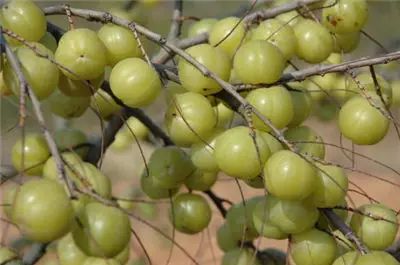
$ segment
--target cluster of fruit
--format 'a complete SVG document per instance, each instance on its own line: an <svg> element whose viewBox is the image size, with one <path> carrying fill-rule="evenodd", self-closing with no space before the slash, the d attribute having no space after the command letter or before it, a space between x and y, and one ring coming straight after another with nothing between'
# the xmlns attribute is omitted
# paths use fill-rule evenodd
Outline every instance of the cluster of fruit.
<svg viewBox="0 0 400 265"><path fill-rule="evenodd" d="M299 11L292 11L250 26L239 18L204 19L192 24L188 37L208 33L208 43L195 45L184 51L224 81L234 84L251 84L259 88L241 92L243 98L271 122L269 126L253 113L244 116L250 127L238 124L232 106L217 97L222 88L216 80L204 75L190 62L180 57L177 68L180 85L170 83L166 89L167 108L164 123L167 133L176 145L155 148L140 179L141 188L148 197L154 200L172 198L170 219L175 229L185 234L196 234L208 227L212 216L210 204L200 193L210 190L215 183L219 172L243 181L252 188L267 190L268 195L249 199L234 205L227 211L226 220L216 233L218 244L225 253L222 264L260 264L251 249L239 246L260 236L275 239L290 239L290 256L297 265L400 264L384 250L394 242L398 228L396 212L382 204L361 205L348 219L346 207L348 179L344 169L324 162L325 148L322 138L311 128L302 124L310 115L314 104L328 97L343 103L338 115L340 133L357 145L373 145L383 139L389 129L390 119L386 114L387 108L396 102L394 88L381 76L361 71L357 76L334 73L313 77L302 82L291 82L283 86L274 85L290 67L288 62L297 58L309 64L336 64L342 62L342 54L352 52L359 45L360 31L367 21L368 11L366 0L327 0L303 8ZM5 34L7 42L12 46L31 90L55 115L68 119L80 117L90 105L105 121L122 109L108 93L98 87L107 80L113 95L122 101L126 107L141 108L152 104L164 88L155 67L146 61L140 41L130 29L109 23L104 25L96 32L86 28L70 28L58 42L46 30L46 19L41 9L30 0L11 0L0 9L0 22L5 29L18 35ZM56 141L66 167L66 179L59 176L57 165L42 135L29 134L15 144L12 151L12 166L26 175L42 176L19 185L8 185L3 197L4 211L26 237L37 242L58 242L60 264L125 264L128 258L131 229L128 213L112 199L110 179L95 166L85 161L88 148L86 136L77 130L66 130L56 133ZM345 224L348 220L355 234L371 252L360 256L357 247L338 231L334 231L326 217L320 214L320 208L336 208L335 212ZM0 93L4 95L20 94L20 81L11 64L6 60L0 74ZM134 134L136 138L145 139L149 130L136 119L129 119L117 136L115 145ZM268 249L270 264L285 264L285 256ZM282 136L269 133L285 128ZM320 13L309 16L312 9L321 9ZM274 1L279 5L288 1Z"/></svg>

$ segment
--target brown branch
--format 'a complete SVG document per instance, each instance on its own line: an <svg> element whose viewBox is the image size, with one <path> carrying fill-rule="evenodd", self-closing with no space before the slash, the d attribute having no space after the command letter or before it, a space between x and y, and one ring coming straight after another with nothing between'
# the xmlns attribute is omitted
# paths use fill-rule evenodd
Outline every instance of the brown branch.
<svg viewBox="0 0 400 265"><path fill-rule="evenodd" d="M367 248L362 242L354 233L348 225L331 209L320 209L321 212L326 216L330 223L340 231L341 231L343 235L355 245L360 252L360 253L364 254L368 253L368 249Z"/></svg>
<svg viewBox="0 0 400 265"><path fill-rule="evenodd" d="M337 73L348 72L349 70L376 65L390 63L388 62L399 60L400 58L400 51L394 52L383 55L374 57L367 57L349 61L338 64L328 65L318 65L307 68L289 73L283 74L281 78L276 83L270 84L261 84L257 85L245 84L240 84L234 85L238 91L246 90L263 87L268 87L276 85L284 84L293 81L302 81L309 77L320 75L324 75L328 73Z"/></svg>

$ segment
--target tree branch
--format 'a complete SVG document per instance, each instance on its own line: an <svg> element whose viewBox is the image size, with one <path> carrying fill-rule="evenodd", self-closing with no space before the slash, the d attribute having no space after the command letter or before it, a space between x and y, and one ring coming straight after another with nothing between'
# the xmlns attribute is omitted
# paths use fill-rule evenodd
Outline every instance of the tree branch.
<svg viewBox="0 0 400 265"><path fill-rule="evenodd" d="M181 33L182 23L183 21L180 19L182 15L183 11L183 1L181 0L175 0L174 3L174 12L173 10L172 20L169 33L167 39L170 40L174 40L179 37Z"/></svg>

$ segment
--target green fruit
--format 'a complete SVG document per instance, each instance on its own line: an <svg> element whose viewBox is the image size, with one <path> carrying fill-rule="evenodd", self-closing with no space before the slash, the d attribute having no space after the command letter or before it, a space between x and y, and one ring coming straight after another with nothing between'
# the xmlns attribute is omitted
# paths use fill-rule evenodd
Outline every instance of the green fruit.
<svg viewBox="0 0 400 265"><path fill-rule="evenodd" d="M334 52L341 53L339 52L347 53L351 52L357 48L359 44L360 40L360 32L353 32L351 33L343 33L341 34L337 33L333 35L334 37L334 49L333 47Z"/></svg>
<svg viewBox="0 0 400 265"><path fill-rule="evenodd" d="M217 180L218 172L209 172L198 169L196 169L184 182L187 188L191 190L205 191L208 190L214 185Z"/></svg>
<svg viewBox="0 0 400 265"><path fill-rule="evenodd" d="M310 95L307 91L290 91L293 107L293 117L289 124L288 123L288 127L295 127L301 125L309 116L311 112L312 104L312 99Z"/></svg>
<svg viewBox="0 0 400 265"><path fill-rule="evenodd" d="M59 83L58 82L59 89L62 93L68 96L73 97L88 97L96 93L96 92L104 81L104 74L100 74L96 79L88 80L89 81L83 80L74 80L69 78L62 74L60 74Z"/></svg>
<svg viewBox="0 0 400 265"><path fill-rule="evenodd" d="M51 33L47 32L46 32L44 36L38 41L40 43L50 50L51 50L54 54L56 50L58 45L57 41L53 35Z"/></svg>
<svg viewBox="0 0 400 265"><path fill-rule="evenodd" d="M70 230L73 219L73 210L71 202L64 190L63 186L55 181L46 179L41 179L37 180L32 180L23 184L18 191L15 198L12 210L12 219L18 226L22 233L29 239L40 242L49 242L57 239L63 236Z"/></svg>
<svg viewBox="0 0 400 265"><path fill-rule="evenodd" d="M12 163L16 170L21 171L28 175L35 175L40 176L42 173L43 166L46 161L50 156L50 152L45 139L42 135L38 134L27 134L23 138L18 140L14 145L12 149Z"/></svg>
<svg viewBox="0 0 400 265"><path fill-rule="evenodd" d="M171 215L172 222L174 226L178 231L189 234L195 234L200 232L206 228L210 222L212 213L211 214L211 209L207 201L201 196L196 194L182 193L175 197L172 203Z"/></svg>
<svg viewBox="0 0 400 265"><path fill-rule="evenodd" d="M260 131L260 134L263 139L267 144L272 154L276 153L278 151L283 149L283 147L279 140L275 137L273 136L269 133L262 131Z"/></svg>
<svg viewBox="0 0 400 265"><path fill-rule="evenodd" d="M90 105L93 110L100 115L101 118L107 120L111 118L112 114L117 113L122 107L116 103L115 102L110 95L103 90L99 89L91 98L91 102Z"/></svg>
<svg viewBox="0 0 400 265"><path fill-rule="evenodd" d="M252 138L251 134L252 132L250 128L242 126L238 126L230 129L224 132L216 138L214 154L217 164L221 171L222 171L230 176L242 179L250 179L254 178L261 173L262 167L270 155L270 151L268 146L261 137L259 132L255 131L255 139Z"/></svg>
<svg viewBox="0 0 400 265"><path fill-rule="evenodd" d="M108 259L92 257L88 257L82 265L120 265L122 264L118 261L114 259Z"/></svg>
<svg viewBox="0 0 400 265"><path fill-rule="evenodd" d="M49 107L51 112L58 116L63 117L61 118L68 119L77 118L83 115L89 106L90 102L90 97L70 97L65 95L58 90L57 90L45 101Z"/></svg>
<svg viewBox="0 0 400 265"><path fill-rule="evenodd" d="M9 264L10 261L18 258L17 254L12 250L8 248L4 247L1 247L0 250L0 264Z"/></svg>
<svg viewBox="0 0 400 265"><path fill-rule="evenodd" d="M259 260L254 256L254 252L251 250L247 248L239 249L241 248L235 248L225 253L222 260L222 265L259 265L261 264Z"/></svg>
<svg viewBox="0 0 400 265"><path fill-rule="evenodd" d="M340 256L334 261L332 265L339 265L358 264L357 261L358 261L361 254L355 251L351 251L346 253L345 254Z"/></svg>
<svg viewBox="0 0 400 265"><path fill-rule="evenodd" d="M207 138L205 142L201 142L193 144L191 148L191 159L195 167L201 170L206 171L212 172L219 171L218 165L216 160L214 156L215 145L217 137L222 133L218 129L214 134Z"/></svg>
<svg viewBox="0 0 400 265"><path fill-rule="evenodd" d="M57 242L57 256L60 263L60 265L81 265L85 262L84 261L89 257L81 251L74 241L73 236L69 233Z"/></svg>
<svg viewBox="0 0 400 265"><path fill-rule="evenodd" d="M289 142L293 143L294 147L298 149L298 153L317 158L324 159L325 155L325 145L323 144L323 140L314 130L307 126L301 126L297 127L291 128L284 132L284 136Z"/></svg>
<svg viewBox="0 0 400 265"><path fill-rule="evenodd" d="M131 236L131 231L130 222L128 216L120 210L111 206L107 206L97 202L93 202L86 205L83 211L77 216L79 223L75 223L72 230L72 234L75 242L86 254L91 256L111 258L119 254L128 244Z"/></svg>
<svg viewBox="0 0 400 265"><path fill-rule="evenodd" d="M111 89L114 94L127 105L130 107L143 107L152 103L158 96L161 90L161 81L156 71L143 60L138 58L129 58L121 61L114 66L111 72L109 80Z"/></svg>
<svg viewBox="0 0 400 265"><path fill-rule="evenodd" d="M362 255L358 258L356 263L354 264L357 265L373 265L377 264L386 265L398 265L399 263L393 256L388 253L384 251L373 251L370 253L365 254L367 255Z"/></svg>
<svg viewBox="0 0 400 265"><path fill-rule="evenodd" d="M239 245L240 241L240 240L234 238L232 234L231 230L229 226L229 223L226 222L218 228L216 236L217 242L218 245L221 250L225 252L231 250L235 248Z"/></svg>
<svg viewBox="0 0 400 265"><path fill-rule="evenodd" d="M63 151L75 151L80 157L85 158L89 149L88 148L87 146L83 146L83 145L88 143L88 140L86 135L81 131L77 129L69 128L64 128L66 129L61 129L56 131L54 136L56 144L59 149Z"/></svg>
<svg viewBox="0 0 400 265"><path fill-rule="evenodd" d="M179 188L179 187L174 188L170 189L164 188L156 181L154 179L151 175L147 176L145 172L144 172L141 177L141 188L143 191L149 198L154 199L158 199L169 198L176 194L178 192Z"/></svg>
<svg viewBox="0 0 400 265"><path fill-rule="evenodd" d="M81 28L77 29L74 29L67 32L62 36L55 54L55 58L58 63L70 70L60 69L65 76L73 80L90 80L95 79L103 73L106 65L106 57L107 51L104 45L95 32L86 28Z"/></svg>
<svg viewBox="0 0 400 265"><path fill-rule="evenodd" d="M188 36L189 38L194 37L201 34L205 33L209 33L212 28L217 21L217 19L211 18L204 18L191 24L188 30Z"/></svg>

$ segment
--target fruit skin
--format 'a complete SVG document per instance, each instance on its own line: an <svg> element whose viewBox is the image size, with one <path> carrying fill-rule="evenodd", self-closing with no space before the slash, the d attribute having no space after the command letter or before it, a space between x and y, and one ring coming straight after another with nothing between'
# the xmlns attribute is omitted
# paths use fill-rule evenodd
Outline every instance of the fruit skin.
<svg viewBox="0 0 400 265"><path fill-rule="evenodd" d="M294 113L294 109L291 96L287 89L283 87L279 86L272 86L274 87L256 89L250 92L246 97L249 103L255 107L258 111L271 121L271 122L276 128L281 129L287 126L291 121L293 117ZM269 132L272 129L266 125L266 124L253 113L253 123L255 128Z"/></svg>
<svg viewBox="0 0 400 265"><path fill-rule="evenodd" d="M338 33L333 35L334 37L334 52L339 53L344 52L342 53L347 53L351 52L357 48L359 44L360 40L360 32L355 32L345 34L347 33L340 34Z"/></svg>
<svg viewBox="0 0 400 265"><path fill-rule="evenodd" d="M45 16L43 12L33 1L27 0L13 0L2 6L0 13L1 23L3 27L12 31L19 35L28 41L39 41L43 37L46 32L47 25ZM7 41L14 45L20 45L21 43L13 39L7 37Z"/></svg>
<svg viewBox="0 0 400 265"><path fill-rule="evenodd" d="M297 56L302 59L309 63L319 63L327 59L333 50L333 40L328 30L321 25L309 19L304 19L297 23L294 29L298 41L297 50Z"/></svg>
<svg viewBox="0 0 400 265"><path fill-rule="evenodd" d="M288 127L295 127L301 125L309 116L311 112L312 106L312 99L310 95L307 91L290 91L293 107L293 117L289 124L288 123Z"/></svg>
<svg viewBox="0 0 400 265"><path fill-rule="evenodd" d="M131 236L130 223L128 216L119 209L96 202L93 202L86 205L83 211L78 214L78 219L82 225L75 223L72 230L72 234L75 242L84 253L91 256L112 258L121 252L129 242Z"/></svg>
<svg viewBox="0 0 400 265"><path fill-rule="evenodd" d="M235 248L239 245L240 241L240 240L234 238L232 234L231 229L229 226L229 223L226 222L218 228L216 237L217 241L217 243L220 249L225 252L231 250Z"/></svg>
<svg viewBox="0 0 400 265"><path fill-rule="evenodd" d="M57 239L65 235L71 228L73 220L73 208L70 200L64 190L63 186L55 181L46 179L37 179L26 182L22 185L18 191L15 198L12 210L12 219L19 227L24 235L29 239L40 242L49 242Z"/></svg>
<svg viewBox="0 0 400 265"><path fill-rule="evenodd" d="M377 143L384 138L389 128L389 121L379 110L372 106L370 104L367 99L359 96L356 96L347 101L342 107L339 113L338 121L340 130L343 135L354 143L360 145L372 145ZM380 105L376 98L372 97L374 103Z"/></svg>
<svg viewBox="0 0 400 265"><path fill-rule="evenodd" d="M195 22L191 25L190 26L188 30L188 37L194 37L201 34L205 33L209 33L209 32L218 20L213 18L205 18Z"/></svg>
<svg viewBox="0 0 400 265"><path fill-rule="evenodd" d="M88 257L84 262L82 265L121 265L121 263L114 259L108 259L92 257Z"/></svg>
<svg viewBox="0 0 400 265"><path fill-rule="evenodd" d="M277 19L269 19L262 22L258 27L253 30L251 35L251 39L256 40L262 40L270 42L278 47L284 56L286 60L290 60L294 56L296 51L297 41L292 27Z"/></svg>
<svg viewBox="0 0 400 265"><path fill-rule="evenodd" d="M316 185L317 175L316 168L297 154L287 150L282 150L273 154L268 160L264 167L264 177L265 185L270 193L281 199L290 200L303 200L314 192Z"/></svg>
<svg viewBox="0 0 400 265"><path fill-rule="evenodd" d="M385 265L398 265L399 263L393 256L386 252L382 251L371 251L371 252L364 255L359 255L355 258L356 260L355 265L378 265L376 264ZM336 265L341 265L344 263L339 263L337 264L333 264Z"/></svg>
<svg viewBox="0 0 400 265"><path fill-rule="evenodd" d="M196 143L191 146L191 159L195 167L201 170L210 172L219 171L218 165L214 156L214 152L216 140L218 136L222 133L222 130L217 130L203 142Z"/></svg>
<svg viewBox="0 0 400 265"><path fill-rule="evenodd" d="M204 191L208 190L214 185L217 180L218 172L214 171L215 172L209 172L198 169L196 169L195 172L190 175L184 182L187 188L191 190L195 190Z"/></svg>
<svg viewBox="0 0 400 265"><path fill-rule="evenodd" d="M68 31L60 38L58 47L55 53L55 60L60 64L72 71L72 73L64 69L60 69L65 76L73 80L88 80L95 79L103 73L106 65L106 56L107 52L105 46L94 31L84 28L80 28Z"/></svg>
<svg viewBox="0 0 400 265"><path fill-rule="evenodd" d="M43 165L50 156L50 152L46 141L42 135L38 134L27 134L24 139L19 139L14 145L12 149L12 163L16 170L21 171L28 175L38 175L38 176L42 174ZM22 167L22 158L24 163L24 167ZM24 144L23 151L22 150L22 144Z"/></svg>
<svg viewBox="0 0 400 265"><path fill-rule="evenodd" d="M188 92L175 95L169 106L165 115L165 121L168 133L176 145L184 147L187 147L193 144L206 140L214 131L217 121L217 117L212 106L207 98L200 94L192 92Z"/></svg>
<svg viewBox="0 0 400 265"><path fill-rule="evenodd" d="M351 227L368 248L375 250L383 250L391 245L394 241L398 230L397 219L396 213L391 209L381 204L362 205L358 210L365 214L354 213L350 222ZM376 220L372 217L378 218L382 218L385 220ZM365 216L369 214L373 217Z"/></svg>
<svg viewBox="0 0 400 265"><path fill-rule="evenodd" d="M42 38L38 41L40 43L50 50L51 50L54 54L56 50L58 45L57 41L53 35L51 33L47 32L46 32Z"/></svg>
<svg viewBox="0 0 400 265"><path fill-rule="evenodd" d="M260 261L255 257L253 259L254 255L253 251L247 248L243 248L243 249L239 248L235 248L225 253L222 260L222 265L261 265Z"/></svg>
<svg viewBox="0 0 400 265"><path fill-rule="evenodd" d="M87 136L81 131L77 129L69 128L65 128L63 129L57 130L54 135L54 138L57 146L60 150L67 151L73 151L77 153L80 157L84 159L86 156L88 151L88 147L86 146L87 147L82 146L84 144L89 142L88 141ZM82 147L76 148L79 146L81 146Z"/></svg>
<svg viewBox="0 0 400 265"><path fill-rule="evenodd" d="M183 193L175 197L172 203L171 215L171 219L174 226L178 231L188 234L195 234L200 232L206 228L210 222L212 213L209 205L207 201L201 196L197 194Z"/></svg>
<svg viewBox="0 0 400 265"><path fill-rule="evenodd" d="M103 82L104 80L104 74L100 74L96 79L88 80L89 81L83 80L73 80L69 78L62 74L60 74L60 76L58 86L60 91L64 94L71 97L88 97L95 93Z"/></svg>
<svg viewBox="0 0 400 265"><path fill-rule="evenodd" d="M84 261L89 257L81 251L74 241L72 235L69 233L57 242L57 254L60 265L81 265L85 262Z"/></svg>
<svg viewBox="0 0 400 265"><path fill-rule="evenodd" d="M104 24L100 29L97 34L105 46L107 51L107 61L108 65L113 66L120 61L127 58L136 57L141 57L142 53L139 47L139 45L132 31L126 28L119 26L111 24Z"/></svg>
<svg viewBox="0 0 400 265"><path fill-rule="evenodd" d="M29 47L21 46L16 49L15 54L20 62L24 76L38 100L42 100L50 96L56 88L59 80L59 71L56 65L49 61L48 59L37 56ZM3 76L5 84L8 88L12 90L15 95L20 95L20 87L18 77L8 61L5 65L3 72ZM40 43L29 43L34 46L40 54L47 56L52 60L54 56L52 52Z"/></svg>
<svg viewBox="0 0 400 265"><path fill-rule="evenodd" d="M325 145L323 144L323 140L320 135L319 135L311 128L307 126L303 125L298 127L290 128L284 132L284 136L288 141L293 143L293 144L298 150L298 152L307 156L311 156L317 158L324 159L325 155Z"/></svg>
<svg viewBox="0 0 400 265"><path fill-rule="evenodd" d="M265 83L268 84L276 82L281 76L286 65L284 56L278 48L272 44L268 42L260 40L252 40L240 46L234 57L233 65L235 72L240 80L244 83L257 84Z"/></svg>
<svg viewBox="0 0 400 265"><path fill-rule="evenodd" d="M146 172L143 172L142 176L141 177L141 188L144 193L150 198L155 200L160 199L169 198L173 196L178 192L179 188L180 187L169 189L161 187L158 182L154 180L154 179L151 175L147 176Z"/></svg>
<svg viewBox="0 0 400 265"><path fill-rule="evenodd" d="M311 264L316 265L331 265L334 260L336 256L337 250L336 242L333 237L326 233L316 229L312 229L292 236L292 242L291 246L290 251L291 256L297 265L307 265Z"/></svg>
<svg viewBox="0 0 400 265"><path fill-rule="evenodd" d="M319 208L325 208L334 207L341 204L345 199L347 193L348 187L348 178L345 173L343 169L339 167L330 165L325 165L317 164L317 168L318 172L317 177L316 186L315 190L311 196L311 198L313 205Z"/></svg>
<svg viewBox="0 0 400 265"><path fill-rule="evenodd" d="M186 49L186 52L199 62L209 69L212 72L219 76L222 80L228 81L230 74L231 64L229 56L219 47L214 47L208 44L200 44ZM190 91L206 95L215 93L223 89L217 82L210 78L205 76L191 64L182 58L180 58L178 66L178 72L181 83L184 88Z"/></svg>
<svg viewBox="0 0 400 265"><path fill-rule="evenodd" d="M96 92L91 98L90 106L99 114L102 119L109 120L113 114L119 111L122 107L116 103L115 102L109 94L103 90L99 89L101 90L96 91Z"/></svg>
<svg viewBox="0 0 400 265"><path fill-rule="evenodd" d="M244 25L239 18L235 17L228 17L223 19L216 22L209 33L209 42L212 46L216 46L218 43L218 47L225 51L228 55L232 57L235 53L246 34Z"/></svg>
<svg viewBox="0 0 400 265"><path fill-rule="evenodd" d="M261 172L262 166L269 157L270 155L270 151L268 146L264 141L258 132L256 132L255 141L251 136L251 129L243 126L239 126L227 130L217 137L214 150L214 154L217 164L221 171L222 171L230 176L246 180L254 178Z"/></svg>
<svg viewBox="0 0 400 265"><path fill-rule="evenodd" d="M324 6L331 6L322 10L322 23L331 31L335 33L351 33L359 31L362 29L366 22L368 17L368 3L364 0L342 0L338 2L332 6L333 3L336 3L332 0L327 0Z"/></svg>
<svg viewBox="0 0 400 265"><path fill-rule="evenodd" d="M353 264L357 264L357 261L361 255L361 254L355 251L350 251L338 257L337 258L333 263L332 265L344 265Z"/></svg>
<svg viewBox="0 0 400 265"><path fill-rule="evenodd" d="M65 95L57 89L48 99L47 97L46 103L49 107L51 112L58 116L63 117L61 118L68 119L77 118L83 115L89 106L90 102L90 97L71 97Z"/></svg>
<svg viewBox="0 0 400 265"><path fill-rule="evenodd" d="M12 90L6 85L4 80L3 73L3 69L1 69L0 72L0 97L4 96L8 96L13 94Z"/></svg>
<svg viewBox="0 0 400 265"><path fill-rule="evenodd" d="M191 161L189 156L182 150L178 147L174 146L165 146L167 147L162 147L155 150L148 161L148 172L145 171L145 174L151 176L152 180L156 186L161 187L165 189L173 189L178 187L184 182L187 177L193 173L195 169Z"/></svg>
<svg viewBox="0 0 400 265"><path fill-rule="evenodd" d="M154 101L161 91L161 82L156 71L152 68L144 61L138 58L129 58L121 61L115 65L111 72L109 80L110 80L110 86L113 93L127 105L131 107L143 107L148 105Z"/></svg>

